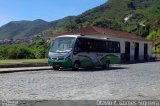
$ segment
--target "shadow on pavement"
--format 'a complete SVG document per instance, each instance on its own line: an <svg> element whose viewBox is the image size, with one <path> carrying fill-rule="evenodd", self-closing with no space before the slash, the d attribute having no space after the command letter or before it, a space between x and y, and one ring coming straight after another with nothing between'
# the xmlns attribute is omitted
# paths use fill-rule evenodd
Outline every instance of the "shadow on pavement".
<svg viewBox="0 0 160 106"><path fill-rule="evenodd" d="M59 71L66 71L79 72L89 72L102 71L108 71L117 70L130 69L127 67L120 67L116 66L118 67L111 67L108 69L97 68L87 69L80 69L76 71L70 69L58 70Z"/></svg>

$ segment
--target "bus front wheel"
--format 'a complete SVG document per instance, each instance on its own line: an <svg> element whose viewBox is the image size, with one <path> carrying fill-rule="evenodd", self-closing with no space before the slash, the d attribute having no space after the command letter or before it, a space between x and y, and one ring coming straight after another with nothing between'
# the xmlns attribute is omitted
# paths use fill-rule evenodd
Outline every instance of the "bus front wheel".
<svg viewBox="0 0 160 106"><path fill-rule="evenodd" d="M79 70L80 64L79 62L75 62L73 65L72 70Z"/></svg>
<svg viewBox="0 0 160 106"><path fill-rule="evenodd" d="M60 67L52 66L53 70L56 70L54 71L60 70Z"/></svg>

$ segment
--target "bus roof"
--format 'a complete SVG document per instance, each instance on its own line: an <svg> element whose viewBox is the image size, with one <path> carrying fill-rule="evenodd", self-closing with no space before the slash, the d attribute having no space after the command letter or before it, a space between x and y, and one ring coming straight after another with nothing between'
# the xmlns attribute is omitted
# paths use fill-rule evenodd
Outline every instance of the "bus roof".
<svg viewBox="0 0 160 106"><path fill-rule="evenodd" d="M73 37L77 38L78 36L82 36L80 35L62 35L55 38L64 37Z"/></svg>
<svg viewBox="0 0 160 106"><path fill-rule="evenodd" d="M93 39L100 40L104 40L113 41L107 38L98 38L95 36L96 37L92 36L82 35L77 35L79 34L75 35L62 35L55 38L66 37L71 37L80 38L78 37L83 38Z"/></svg>

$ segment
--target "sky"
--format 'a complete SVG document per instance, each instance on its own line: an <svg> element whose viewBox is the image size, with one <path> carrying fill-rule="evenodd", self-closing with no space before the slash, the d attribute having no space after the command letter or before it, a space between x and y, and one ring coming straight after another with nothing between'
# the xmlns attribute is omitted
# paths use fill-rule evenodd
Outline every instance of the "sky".
<svg viewBox="0 0 160 106"><path fill-rule="evenodd" d="M106 2L108 0L0 0L0 26L1 26L11 21L30 20L42 19L46 21L52 21L63 18L67 16L79 15L87 10L100 5Z"/></svg>

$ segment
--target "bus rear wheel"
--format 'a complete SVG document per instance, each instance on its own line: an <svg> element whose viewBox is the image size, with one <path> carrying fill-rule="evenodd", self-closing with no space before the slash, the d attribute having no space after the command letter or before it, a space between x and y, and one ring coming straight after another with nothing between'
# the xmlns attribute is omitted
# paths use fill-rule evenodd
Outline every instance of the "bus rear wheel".
<svg viewBox="0 0 160 106"><path fill-rule="evenodd" d="M79 70L80 64L79 62L75 62L73 65L72 70Z"/></svg>
<svg viewBox="0 0 160 106"><path fill-rule="evenodd" d="M110 61L107 61L105 65L102 66L103 69L109 69L110 65Z"/></svg>

